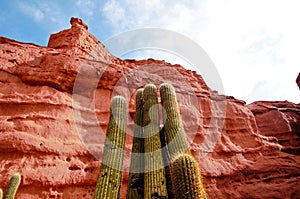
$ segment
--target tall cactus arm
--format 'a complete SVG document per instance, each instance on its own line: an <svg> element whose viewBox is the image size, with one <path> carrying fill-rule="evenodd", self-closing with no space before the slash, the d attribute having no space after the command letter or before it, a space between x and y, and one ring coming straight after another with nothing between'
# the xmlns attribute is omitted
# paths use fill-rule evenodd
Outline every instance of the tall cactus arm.
<svg viewBox="0 0 300 199"><path fill-rule="evenodd" d="M167 193L165 173L163 160L161 150L161 145L159 131L160 129L159 124L160 122L158 104L157 89L155 85L151 84L147 84L144 89L144 103L143 120L145 140L144 146L145 154L145 163L144 186L144 199L161 198L167 198Z"/></svg>
<svg viewBox="0 0 300 199"><path fill-rule="evenodd" d="M172 85L167 83L164 83L160 85L160 93L162 104L163 109L164 131L166 142L167 147L171 157L176 156L176 154L186 153L190 153L189 148L188 142L187 142L181 119L179 108L176 97L175 89Z"/></svg>
<svg viewBox="0 0 300 199"><path fill-rule="evenodd" d="M132 150L130 168L130 170L128 182L127 199L142 199L143 197L144 192L143 194L144 174L143 176L144 170L144 156L143 158L144 150L143 127L143 89L139 89L136 94L136 109L134 129L134 136Z"/></svg>
<svg viewBox="0 0 300 199"><path fill-rule="evenodd" d="M110 117L106 137L104 151L103 159L102 160L100 173L98 178L96 187L94 195L94 199L115 199L119 198L122 176L122 170L124 153L125 137L126 133L127 117L127 106L126 101L122 96L117 96L112 99L110 110Z"/></svg>

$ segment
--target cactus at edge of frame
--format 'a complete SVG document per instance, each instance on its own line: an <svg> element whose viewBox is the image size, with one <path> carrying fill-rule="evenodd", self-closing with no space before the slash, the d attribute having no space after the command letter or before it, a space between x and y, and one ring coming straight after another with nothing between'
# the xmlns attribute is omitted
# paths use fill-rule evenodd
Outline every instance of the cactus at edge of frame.
<svg viewBox="0 0 300 199"><path fill-rule="evenodd" d="M122 176L122 170L124 154L125 137L126 133L127 123L127 104L125 98L120 96L115 96L112 100L110 110L110 115L105 142L103 158L102 159L100 173L98 178L94 195L93 199L116 199L120 197L120 191Z"/></svg>
<svg viewBox="0 0 300 199"><path fill-rule="evenodd" d="M203 188L201 173L198 163L191 155L187 154L182 154L175 157L172 163L172 182L176 197L176 198L183 199L207 199L207 198L204 187Z"/></svg>
<svg viewBox="0 0 300 199"><path fill-rule="evenodd" d="M11 178L8 184L5 192L4 193L4 197L2 198L7 199L14 199L18 188L20 184L21 180L21 176L20 173L15 173Z"/></svg>

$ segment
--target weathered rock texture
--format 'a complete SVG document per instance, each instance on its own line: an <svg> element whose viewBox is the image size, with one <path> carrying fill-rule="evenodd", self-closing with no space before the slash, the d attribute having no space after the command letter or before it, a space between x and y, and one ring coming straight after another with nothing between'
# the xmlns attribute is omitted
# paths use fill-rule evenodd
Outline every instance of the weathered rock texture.
<svg viewBox="0 0 300 199"><path fill-rule="evenodd" d="M134 94L138 88L142 87L147 83L159 84L163 82L172 83L176 89L184 125L190 145L192 153L200 163L209 198L300 198L300 176L299 139L299 105L282 102L283 106L259 102L248 106L242 101L229 97L221 96L208 88L201 76L178 65L172 65L168 63L151 59L138 61L119 59L110 54L96 38L88 32L87 26L80 19L71 19L72 28L50 36L48 48L0 37L0 185L4 189L12 173L19 172L22 176L22 181L16 198L92 198L100 167L106 127L108 122L110 101L113 95L121 94L128 100L130 115L126 141L124 170L128 169L132 139L134 108ZM127 178L128 174L124 173L121 198L125 198Z"/></svg>
<svg viewBox="0 0 300 199"><path fill-rule="evenodd" d="M248 106L253 113L256 119L258 128L261 134L267 136L271 137L275 137L278 141L278 142L282 147L282 151L286 152L291 154L300 155L300 104L296 104L286 101L258 101L248 105Z"/></svg>

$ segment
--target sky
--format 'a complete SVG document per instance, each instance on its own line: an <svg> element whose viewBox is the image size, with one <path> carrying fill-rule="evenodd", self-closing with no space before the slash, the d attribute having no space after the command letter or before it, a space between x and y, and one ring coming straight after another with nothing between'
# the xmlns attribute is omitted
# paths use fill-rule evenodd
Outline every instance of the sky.
<svg viewBox="0 0 300 199"><path fill-rule="evenodd" d="M85 0L53 0L49 1L41 0L3 0L0 4L0 35L23 42L30 42L43 46L47 46L49 35L70 27L69 21L72 16L81 18L89 27L89 31L102 42L120 33L141 28L162 28L180 33L194 41L203 48L214 63L221 78L225 94L244 100L248 103L259 100L286 100L296 103L300 103L300 92L295 81L300 70L300 61L299 57L300 47L300 1L296 0L183 0L153 0L149 1L133 0L105 0L101 1ZM174 56L156 52L157 53L142 51L138 53L127 54L120 58L130 58L145 59L151 56L157 59L164 59L169 62L174 63L178 62L188 68L188 64Z"/></svg>

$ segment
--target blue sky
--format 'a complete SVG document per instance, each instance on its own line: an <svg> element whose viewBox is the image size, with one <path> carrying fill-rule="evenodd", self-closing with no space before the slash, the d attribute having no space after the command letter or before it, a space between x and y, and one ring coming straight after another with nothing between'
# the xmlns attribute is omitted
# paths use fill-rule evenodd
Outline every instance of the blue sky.
<svg viewBox="0 0 300 199"><path fill-rule="evenodd" d="M54 0L50 1L36 0L23 1L19 0L3 0L0 4L0 35L20 41L35 43L46 47L50 34L70 27L69 21L72 16L82 18L84 22L88 24L90 32L96 36L100 41L104 41L119 33L133 29L149 27L164 28L183 34L198 43L207 53L213 61L221 77L226 95L232 95L249 103L258 100L287 100L298 103L300 102L300 92L295 82L296 77L300 71L300 61L299 57L300 47L300 1L294 0L194 0L187 1L161 0L142 1L136 0L108 0L104 1L82 0ZM126 57L146 58L152 56L164 59L173 63L182 62L173 56L150 52L139 52Z"/></svg>

